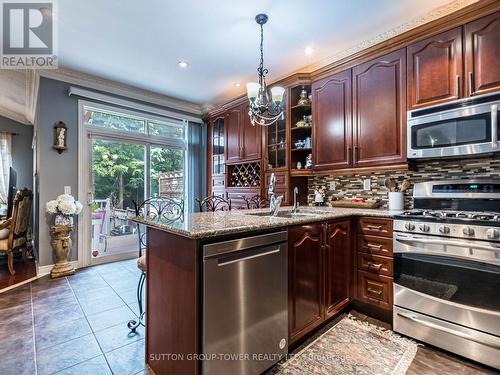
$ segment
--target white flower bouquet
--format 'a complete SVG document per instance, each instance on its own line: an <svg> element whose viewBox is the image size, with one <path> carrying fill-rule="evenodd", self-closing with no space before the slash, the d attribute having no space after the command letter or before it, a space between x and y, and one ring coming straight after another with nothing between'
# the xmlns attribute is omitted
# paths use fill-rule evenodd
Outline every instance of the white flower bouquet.
<svg viewBox="0 0 500 375"><path fill-rule="evenodd" d="M50 214L55 214L56 216L55 225L71 225L73 221L72 216L77 215L82 211L83 207L81 203L76 200L72 195L67 194L63 194L58 196L55 200L48 201L46 204L46 212Z"/></svg>

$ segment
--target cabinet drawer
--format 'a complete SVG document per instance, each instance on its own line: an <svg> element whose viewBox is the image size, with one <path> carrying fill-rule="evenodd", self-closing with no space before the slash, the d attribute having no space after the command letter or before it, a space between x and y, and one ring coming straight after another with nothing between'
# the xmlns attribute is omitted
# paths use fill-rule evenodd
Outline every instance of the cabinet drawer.
<svg viewBox="0 0 500 375"><path fill-rule="evenodd" d="M358 276L358 299L364 302L386 309L392 309L393 302L392 301L392 279L386 276L377 275L358 270L357 274Z"/></svg>
<svg viewBox="0 0 500 375"><path fill-rule="evenodd" d="M388 237L392 237L392 226L393 222L392 219L367 217L363 217L359 219L359 231L364 234L381 236Z"/></svg>
<svg viewBox="0 0 500 375"><path fill-rule="evenodd" d="M385 256L392 257L393 253L393 239L391 238L375 236L367 235L358 235L358 251L377 255L381 255Z"/></svg>
<svg viewBox="0 0 500 375"><path fill-rule="evenodd" d="M286 188L287 186L287 174L286 172L283 172L279 173L275 173L276 185L277 188ZM265 176L265 183L266 191L268 187L270 182L271 173L267 172Z"/></svg>
<svg viewBox="0 0 500 375"><path fill-rule="evenodd" d="M359 253L357 254L358 264L358 269L368 272L381 275L392 277L393 275L393 262L392 258L375 255L371 254Z"/></svg>
<svg viewBox="0 0 500 375"><path fill-rule="evenodd" d="M215 188L224 188L225 176L226 175L220 175L216 176L213 176L212 179L212 187Z"/></svg>

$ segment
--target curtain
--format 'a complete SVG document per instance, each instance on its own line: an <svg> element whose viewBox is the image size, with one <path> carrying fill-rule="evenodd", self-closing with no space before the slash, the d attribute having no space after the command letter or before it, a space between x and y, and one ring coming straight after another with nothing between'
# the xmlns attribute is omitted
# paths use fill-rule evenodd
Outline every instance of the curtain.
<svg viewBox="0 0 500 375"><path fill-rule="evenodd" d="M9 178L10 168L12 165L12 144L11 137L12 137L10 133L0 132L0 200L2 204L7 204L8 194Z"/></svg>
<svg viewBox="0 0 500 375"><path fill-rule="evenodd" d="M189 121L188 128L188 161L187 165L188 171L188 198L187 207L189 212L194 212L198 210L197 206L195 203L195 198L203 198L206 196L207 186L207 134L206 125Z"/></svg>

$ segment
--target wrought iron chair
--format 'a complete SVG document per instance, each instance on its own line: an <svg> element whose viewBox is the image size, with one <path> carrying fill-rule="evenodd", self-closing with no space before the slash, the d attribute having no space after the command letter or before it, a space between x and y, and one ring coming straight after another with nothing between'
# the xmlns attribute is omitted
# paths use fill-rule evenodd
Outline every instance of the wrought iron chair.
<svg viewBox="0 0 500 375"><path fill-rule="evenodd" d="M195 198L196 202L198 203L200 212L207 212L226 211L231 210L231 199L225 199L219 196L213 195L203 199Z"/></svg>
<svg viewBox="0 0 500 375"><path fill-rule="evenodd" d="M255 209L267 207L269 206L269 201L267 198L260 196L262 195L257 194L257 195L250 197L252 198L247 198L246 196L242 196L245 201L247 205L247 209Z"/></svg>
<svg viewBox="0 0 500 375"><path fill-rule="evenodd" d="M183 221L184 217L184 201L168 198L155 197L146 200L140 204L133 200L136 218L140 218L163 223L170 224L176 221ZM136 222L139 248L139 258L137 262L137 267L141 270L141 274L139 280L137 288L137 297L139 309L139 320L130 320L127 325L131 332L135 332L140 325L144 326L144 322L145 310L143 306L143 292L146 275L147 264L146 255L147 246L146 235L146 231L144 225Z"/></svg>

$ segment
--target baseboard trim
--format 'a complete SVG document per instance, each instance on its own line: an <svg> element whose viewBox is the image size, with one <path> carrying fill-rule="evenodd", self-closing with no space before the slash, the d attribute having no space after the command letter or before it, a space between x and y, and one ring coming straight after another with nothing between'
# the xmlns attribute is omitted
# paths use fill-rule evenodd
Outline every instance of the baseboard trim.
<svg viewBox="0 0 500 375"><path fill-rule="evenodd" d="M37 261L37 277L41 277L50 274L51 269L54 267L54 264L41 266L40 266ZM78 267L78 261L72 261L70 262L75 269L75 271Z"/></svg>

